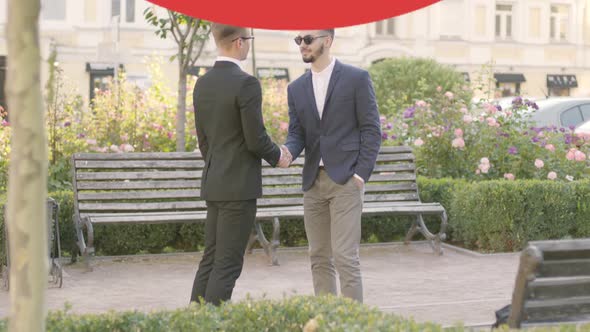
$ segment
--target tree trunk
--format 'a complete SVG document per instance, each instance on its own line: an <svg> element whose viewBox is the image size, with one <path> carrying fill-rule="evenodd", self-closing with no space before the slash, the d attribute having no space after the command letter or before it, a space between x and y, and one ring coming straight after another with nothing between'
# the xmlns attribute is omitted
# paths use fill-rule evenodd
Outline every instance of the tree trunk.
<svg viewBox="0 0 590 332"><path fill-rule="evenodd" d="M40 0L8 0L8 20L6 25L8 66L6 91L13 129L8 190L7 223L10 257L10 304L9 331L45 331L46 290L48 274L48 247L46 202L47 170L47 152L40 80L40 54L38 34L38 22L40 7Z"/></svg>
<svg viewBox="0 0 590 332"><path fill-rule="evenodd" d="M184 60L179 56L179 70L178 89L177 112L177 123L176 127L177 141L177 152L184 152L186 143L185 142L186 110L187 80L187 69L183 67Z"/></svg>

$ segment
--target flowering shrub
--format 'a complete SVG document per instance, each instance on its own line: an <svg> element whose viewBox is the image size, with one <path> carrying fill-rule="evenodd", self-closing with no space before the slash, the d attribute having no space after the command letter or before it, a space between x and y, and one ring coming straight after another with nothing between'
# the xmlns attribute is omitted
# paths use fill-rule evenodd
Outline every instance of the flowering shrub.
<svg viewBox="0 0 590 332"><path fill-rule="evenodd" d="M288 115L287 86L286 80L264 79L261 82L263 93L262 103L263 119L265 123L265 127L269 135L275 143L282 144L285 142L288 131L289 116Z"/></svg>
<svg viewBox="0 0 590 332"><path fill-rule="evenodd" d="M440 88L431 98L417 101L413 106L406 109L401 116L388 118L381 116L384 145L396 145L405 144L412 145L415 149L417 167L420 174L430 177L443 177L464 178L472 180L502 178L509 180L526 179L572 180L587 176L589 142L573 136L573 128L541 128L533 127L527 116L528 110L537 107L533 102L516 97L510 109L502 110L499 106L484 102L472 107L465 100L458 98L451 92L445 92Z"/></svg>

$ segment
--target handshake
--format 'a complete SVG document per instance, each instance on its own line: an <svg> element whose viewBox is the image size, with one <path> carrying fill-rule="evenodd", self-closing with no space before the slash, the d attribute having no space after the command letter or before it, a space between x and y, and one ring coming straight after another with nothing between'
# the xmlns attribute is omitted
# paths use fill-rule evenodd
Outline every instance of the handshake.
<svg viewBox="0 0 590 332"><path fill-rule="evenodd" d="M282 144L281 149L281 156L278 163L278 167L285 168L289 167L292 161L292 156L290 152L286 146Z"/></svg>

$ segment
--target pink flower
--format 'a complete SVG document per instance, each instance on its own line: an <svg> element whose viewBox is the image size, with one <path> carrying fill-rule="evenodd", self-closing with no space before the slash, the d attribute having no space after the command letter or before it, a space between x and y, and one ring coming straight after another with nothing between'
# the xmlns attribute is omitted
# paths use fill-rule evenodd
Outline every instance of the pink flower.
<svg viewBox="0 0 590 332"><path fill-rule="evenodd" d="M547 178L550 180L554 180L558 177L557 176L556 172L552 171L548 173Z"/></svg>
<svg viewBox="0 0 590 332"><path fill-rule="evenodd" d="M421 146L425 143L424 142L421 138L417 138L414 142L414 145L417 146Z"/></svg>
<svg viewBox="0 0 590 332"><path fill-rule="evenodd" d="M436 90L439 92L443 91L442 90L442 87L441 86L437 86Z"/></svg>
<svg viewBox="0 0 590 332"><path fill-rule="evenodd" d="M0 124L2 124L0 125L7 127L5 126L10 126L9 122L3 119Z"/></svg>
<svg viewBox="0 0 590 332"><path fill-rule="evenodd" d="M132 145L128 144L122 144L120 147L121 150L125 152L132 152L134 151L134 147Z"/></svg>
<svg viewBox="0 0 590 332"><path fill-rule="evenodd" d="M473 117L470 115L464 115L463 117L463 121L467 124L471 124L469 123L473 122Z"/></svg>
<svg viewBox="0 0 590 332"><path fill-rule="evenodd" d="M481 172L482 173L487 174L489 170L490 167L492 167L488 164L480 164L478 167Z"/></svg>
<svg viewBox="0 0 590 332"><path fill-rule="evenodd" d="M120 136L122 141L125 142L127 142L129 140L129 136L126 132L125 134L123 134Z"/></svg>
<svg viewBox="0 0 590 332"><path fill-rule="evenodd" d="M111 151L114 152L120 152L119 147L118 147L115 145L111 145L110 148Z"/></svg>
<svg viewBox="0 0 590 332"><path fill-rule="evenodd" d="M489 117L486 120L488 125L492 127L498 127L499 125L496 120L495 118Z"/></svg>
<svg viewBox="0 0 590 332"><path fill-rule="evenodd" d="M458 148L459 149L463 149L465 147L465 143L463 139L464 138L458 137L454 139L453 139L452 143L452 147Z"/></svg>
<svg viewBox="0 0 590 332"><path fill-rule="evenodd" d="M279 127L281 131L287 131L288 129L289 124L286 122L280 122L280 123Z"/></svg>
<svg viewBox="0 0 590 332"><path fill-rule="evenodd" d="M452 92L448 91L444 94L449 100L452 100L454 96L454 94Z"/></svg>
<svg viewBox="0 0 590 332"><path fill-rule="evenodd" d="M426 102L422 100L418 100L416 103L416 106L419 107L424 107L428 104Z"/></svg>
<svg viewBox="0 0 590 332"><path fill-rule="evenodd" d="M516 178L515 177L512 173L505 173L504 176L505 179L512 181Z"/></svg>
<svg viewBox="0 0 590 332"><path fill-rule="evenodd" d="M88 145L96 145L97 143L98 142L94 139L87 139L86 142Z"/></svg>
<svg viewBox="0 0 590 332"><path fill-rule="evenodd" d="M455 136L459 138L459 137L463 137L463 132L461 128L457 128L456 130L455 128L454 134Z"/></svg>
<svg viewBox="0 0 590 332"><path fill-rule="evenodd" d="M544 167L544 162L540 159L536 159L534 162L535 167L539 169Z"/></svg>
<svg viewBox="0 0 590 332"><path fill-rule="evenodd" d="M468 109L465 107L461 107L460 110L461 113L466 114L468 113Z"/></svg>
<svg viewBox="0 0 590 332"><path fill-rule="evenodd" d="M481 157L480 164L478 165L478 169L482 172L480 173L488 173L490 167L489 159L485 157L483 157L482 159Z"/></svg>
<svg viewBox="0 0 590 332"><path fill-rule="evenodd" d="M386 117L384 116L380 116L380 121L381 123L385 123L386 119Z"/></svg>
<svg viewBox="0 0 590 332"><path fill-rule="evenodd" d="M167 135L168 139L172 139L173 137L173 133L169 131L168 130Z"/></svg>
<svg viewBox="0 0 590 332"><path fill-rule="evenodd" d="M574 159L577 161L585 161L586 159L586 155L582 151L576 150L574 154Z"/></svg>
<svg viewBox="0 0 590 332"><path fill-rule="evenodd" d="M554 152L555 150L555 146L552 144L547 144L545 147L545 149L550 150L548 151Z"/></svg>
<svg viewBox="0 0 590 332"><path fill-rule="evenodd" d="M407 123L402 123L402 128L404 129L408 129L408 127L409 127Z"/></svg>
<svg viewBox="0 0 590 332"><path fill-rule="evenodd" d="M479 168L477 170L476 168L475 174L479 175L481 172Z"/></svg>
<svg viewBox="0 0 590 332"><path fill-rule="evenodd" d="M496 106L492 104L488 103L486 103L485 102L484 107L490 114L495 114L497 111L498 110Z"/></svg>
<svg viewBox="0 0 590 332"><path fill-rule="evenodd" d="M505 112L506 116L512 116L513 114L513 112L509 110L508 110Z"/></svg>

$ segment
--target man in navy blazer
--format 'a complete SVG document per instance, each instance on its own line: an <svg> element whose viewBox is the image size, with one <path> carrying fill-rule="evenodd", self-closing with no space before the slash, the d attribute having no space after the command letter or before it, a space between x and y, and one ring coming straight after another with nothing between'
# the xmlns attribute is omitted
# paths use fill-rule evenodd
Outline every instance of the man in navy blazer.
<svg viewBox="0 0 590 332"><path fill-rule="evenodd" d="M337 294L336 273L339 277L342 295L363 302L363 295L359 256L359 248L361 236L361 217L365 185L373 170L381 143L380 120L373 87L367 71L342 63L330 55L330 49L334 40L334 29L300 32L295 39L305 63L311 63L311 69L288 86L289 130L286 145L295 160L305 148L305 161L303 171L304 211L304 222L309 245L310 260L315 294L329 293Z"/></svg>

